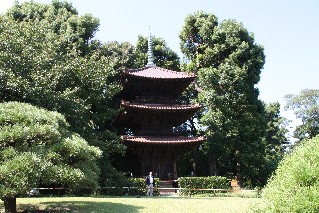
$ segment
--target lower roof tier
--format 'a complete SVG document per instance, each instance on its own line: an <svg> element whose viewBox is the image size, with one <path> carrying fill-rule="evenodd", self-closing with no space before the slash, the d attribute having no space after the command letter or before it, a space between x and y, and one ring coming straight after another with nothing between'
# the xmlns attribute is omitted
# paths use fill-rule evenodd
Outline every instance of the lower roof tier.
<svg viewBox="0 0 319 213"><path fill-rule="evenodd" d="M145 157L151 154L154 157L162 157L163 159L172 158L176 158L181 155L196 149L205 141L205 137L186 137L180 136L172 137L166 137L144 136L122 136L122 143L127 146L129 151L133 152Z"/></svg>
<svg viewBox="0 0 319 213"><path fill-rule="evenodd" d="M173 144L177 145L188 144L199 144L203 143L206 139L202 136L198 137L194 137L176 136L169 136L165 137L155 136L122 136L122 139L124 143L137 144L169 144L173 145Z"/></svg>

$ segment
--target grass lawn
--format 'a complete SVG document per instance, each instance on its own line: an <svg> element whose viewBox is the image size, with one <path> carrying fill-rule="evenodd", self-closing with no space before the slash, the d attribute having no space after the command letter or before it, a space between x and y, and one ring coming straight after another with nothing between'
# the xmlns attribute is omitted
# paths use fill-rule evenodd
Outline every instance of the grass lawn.
<svg viewBox="0 0 319 213"><path fill-rule="evenodd" d="M123 213L153 212L160 213L166 213L170 212L179 213L201 213L205 212L228 213L237 213L249 211L250 207L256 204L260 198L226 197L208 197L204 198L184 197L143 197L139 198L133 197L108 197L104 198L92 197L59 197L55 198L51 197L51 198L17 198L18 211L28 210L28 212L76 212L81 213L85 212L96 213L106 212ZM0 212L4 212L3 202L0 202ZM47 210L45 211L35 211L37 210Z"/></svg>

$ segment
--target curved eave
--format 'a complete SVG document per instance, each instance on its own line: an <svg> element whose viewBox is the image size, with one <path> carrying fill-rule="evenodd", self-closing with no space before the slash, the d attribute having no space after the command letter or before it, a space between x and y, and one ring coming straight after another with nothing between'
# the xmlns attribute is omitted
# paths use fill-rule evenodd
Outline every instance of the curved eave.
<svg viewBox="0 0 319 213"><path fill-rule="evenodd" d="M193 73L179 72L166 69L155 66L151 66L153 67L146 67L138 69L134 69L123 71L123 76L126 77L140 78L147 79L159 79L164 80L162 79L170 80L185 79L189 79L193 80L196 76Z"/></svg>
<svg viewBox="0 0 319 213"><path fill-rule="evenodd" d="M162 126L169 121L169 125L175 127L180 125L195 114L201 106L199 105L176 105L154 104L140 104L127 102L123 101L121 107L122 108L115 121L114 124L125 127L134 128L139 128L142 126Z"/></svg>
<svg viewBox="0 0 319 213"><path fill-rule="evenodd" d="M189 76L181 77L171 78L159 77L153 76L155 77L149 76L138 76L133 74L127 73L123 73L122 77L125 84L125 79L128 79L140 81L157 81L166 82L164 81L170 82L174 81L187 82L191 82L197 77L193 76Z"/></svg>
<svg viewBox="0 0 319 213"><path fill-rule="evenodd" d="M157 67L147 67L140 69L123 71L121 80L123 88L121 92L121 97L126 100L132 100L139 96L140 97L167 97L173 99L178 98L189 85L195 80L196 76L193 74L188 74L188 73L172 71Z"/></svg>
<svg viewBox="0 0 319 213"><path fill-rule="evenodd" d="M179 145L191 145L189 144L197 145L202 144L206 139L203 137L181 137L183 136L175 137L164 137L144 136L122 136L123 143L126 144L140 144L151 145L160 144Z"/></svg>
<svg viewBox="0 0 319 213"><path fill-rule="evenodd" d="M128 101L122 101L121 106L126 109L141 110L147 110L166 111L176 111L176 110L185 112L186 111L196 111L200 109L202 107L198 104L192 105L177 105L179 104L174 105L156 104L146 104L132 103Z"/></svg>

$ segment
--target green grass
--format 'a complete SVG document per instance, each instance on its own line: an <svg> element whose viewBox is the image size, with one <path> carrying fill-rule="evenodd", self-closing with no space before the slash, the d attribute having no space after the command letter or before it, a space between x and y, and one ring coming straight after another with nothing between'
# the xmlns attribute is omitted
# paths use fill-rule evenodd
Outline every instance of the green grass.
<svg viewBox="0 0 319 213"><path fill-rule="evenodd" d="M81 213L85 212L94 213L108 212L121 213L129 213L148 212L165 213L169 212L180 213L214 212L219 213L235 213L246 212L259 201L259 198L226 197L208 197L204 198L196 197L143 197L139 198L133 197L109 197L105 198L87 197L61 197L55 198L17 198L18 211L28 210L30 212L38 212L35 210L45 210L49 212L76 212ZM0 212L4 212L3 202L0 202Z"/></svg>

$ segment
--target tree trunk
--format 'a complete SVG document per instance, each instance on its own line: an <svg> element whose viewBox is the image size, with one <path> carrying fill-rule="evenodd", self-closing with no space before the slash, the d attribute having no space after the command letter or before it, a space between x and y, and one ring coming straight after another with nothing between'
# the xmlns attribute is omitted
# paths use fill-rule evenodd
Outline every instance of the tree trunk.
<svg viewBox="0 0 319 213"><path fill-rule="evenodd" d="M241 169L239 157L239 152L237 149L236 154L236 176L238 183L241 189L243 186L241 176Z"/></svg>
<svg viewBox="0 0 319 213"><path fill-rule="evenodd" d="M4 201L5 213L16 213L16 198L4 198L3 201Z"/></svg>
<svg viewBox="0 0 319 213"><path fill-rule="evenodd" d="M212 176L217 176L217 163L216 158L209 155L208 157L209 169L209 175Z"/></svg>

